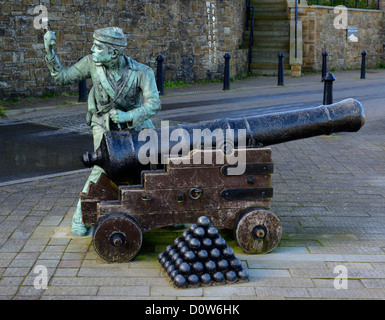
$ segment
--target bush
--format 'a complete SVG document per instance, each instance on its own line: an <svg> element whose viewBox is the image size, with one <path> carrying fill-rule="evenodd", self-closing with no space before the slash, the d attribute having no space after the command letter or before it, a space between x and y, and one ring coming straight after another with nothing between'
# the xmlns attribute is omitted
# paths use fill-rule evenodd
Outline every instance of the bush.
<svg viewBox="0 0 385 320"><path fill-rule="evenodd" d="M333 6L344 5L348 8L369 9L377 9L378 7L378 2L375 0L369 0L368 2L365 0L357 0L357 7L356 4L356 0L346 0L344 4L344 0L334 0L332 3L332 0L307 0L308 4L308 5L312 5Z"/></svg>

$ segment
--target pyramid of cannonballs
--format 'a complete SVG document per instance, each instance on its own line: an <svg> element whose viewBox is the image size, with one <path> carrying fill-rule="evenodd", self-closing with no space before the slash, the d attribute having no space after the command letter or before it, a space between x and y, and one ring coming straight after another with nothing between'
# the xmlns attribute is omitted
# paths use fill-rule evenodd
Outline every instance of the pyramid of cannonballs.
<svg viewBox="0 0 385 320"><path fill-rule="evenodd" d="M211 225L209 219L202 215L198 220L196 224L192 224L189 230L184 231L181 237L176 238L173 245L169 245L164 252L159 254L158 259L164 270L178 288L187 287L193 287L201 285L222 284L233 283L240 280L244 281L248 281L248 272L243 268L239 259L235 257L233 249L227 245L225 241L218 232L216 228Z"/></svg>

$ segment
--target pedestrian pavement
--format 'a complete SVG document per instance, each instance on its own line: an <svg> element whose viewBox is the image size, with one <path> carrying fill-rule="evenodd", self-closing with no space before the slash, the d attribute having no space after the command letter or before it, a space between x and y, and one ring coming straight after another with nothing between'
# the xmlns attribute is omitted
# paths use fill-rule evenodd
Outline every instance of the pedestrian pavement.
<svg viewBox="0 0 385 320"><path fill-rule="evenodd" d="M282 222L283 234L279 244L272 252L262 255L245 254L228 231L220 230L249 274L249 282L215 286L202 286L195 288L175 289L161 269L156 255L184 231L167 228L144 233L144 246L134 261L120 264L108 264L95 253L91 237L81 238L70 235L71 220L81 190L89 174L88 169L4 183L0 184L0 300L51 299L79 300L201 300L350 299L385 299L385 124L383 119L375 119L366 123L358 133L342 133L293 141L271 146L274 165L272 180L274 195L271 201L272 210ZM87 104L75 102L72 96L69 105L60 108L54 97L31 112L21 105L9 106L6 110L9 119L43 124L88 134L83 122ZM213 97L222 90L221 83L168 89L162 99L170 103L184 97L184 101ZM262 90L276 86L276 78L247 78L230 84L233 91ZM313 74L300 78L285 78L285 88L296 87L305 91L309 85L320 82L320 74ZM359 71L335 72L336 78L347 82L359 81ZM368 78L381 79L385 74L382 69L367 73ZM46 288L39 288L40 281L45 269L49 281Z"/></svg>

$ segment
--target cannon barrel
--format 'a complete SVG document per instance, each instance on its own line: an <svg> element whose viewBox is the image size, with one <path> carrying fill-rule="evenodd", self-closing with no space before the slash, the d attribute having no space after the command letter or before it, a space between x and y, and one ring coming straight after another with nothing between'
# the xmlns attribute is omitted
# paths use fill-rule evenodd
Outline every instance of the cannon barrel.
<svg viewBox="0 0 385 320"><path fill-rule="evenodd" d="M194 130L203 130L208 129L212 131L219 129L224 132L228 129L233 129L234 135L234 146L237 148L239 129L245 129L246 135L246 147L259 147L277 144L298 139L339 132L356 132L363 126L365 119L363 107L357 100L347 99L337 103L299 110L294 110L276 113L231 119L224 119L167 127L167 142L169 151L181 141L170 137L170 133L178 129L183 131L188 138L187 144L193 149L198 145L193 140ZM116 182L124 182L135 183L140 182L140 175L142 170L149 169L149 165L143 165L140 160L140 149L149 140L139 138L139 132L119 131L111 131L104 134L99 148L93 153L86 152L82 159L86 167L97 165L103 168L110 179ZM160 136L165 133L164 128L159 128L152 131L158 137L156 141L158 155L157 162L162 149L161 143L165 138ZM213 148L218 147L214 138Z"/></svg>

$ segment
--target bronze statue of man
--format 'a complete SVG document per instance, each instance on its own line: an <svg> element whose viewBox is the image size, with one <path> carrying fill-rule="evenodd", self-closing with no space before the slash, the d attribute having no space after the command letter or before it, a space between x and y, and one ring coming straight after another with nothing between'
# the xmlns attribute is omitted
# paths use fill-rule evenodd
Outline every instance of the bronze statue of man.
<svg viewBox="0 0 385 320"><path fill-rule="evenodd" d="M153 71L150 67L143 65L124 54L124 50L127 45L126 37L121 28L112 27L95 30L93 35L94 39L91 54L81 59L71 67L65 68L61 65L54 49L56 40L54 32L48 30L44 37L46 53L45 59L50 72L56 83L62 85L77 82L84 79L92 78L93 86L89 93L88 102L88 110L86 118L87 123L91 126L93 134L94 150L98 149L104 132L112 130L132 130L139 131L144 128L154 128L151 118L161 109L161 105ZM82 222L81 205L80 199L73 217L71 232L77 236L87 236L90 232ZM89 181L96 182L104 170L95 165L82 191L87 192Z"/></svg>

